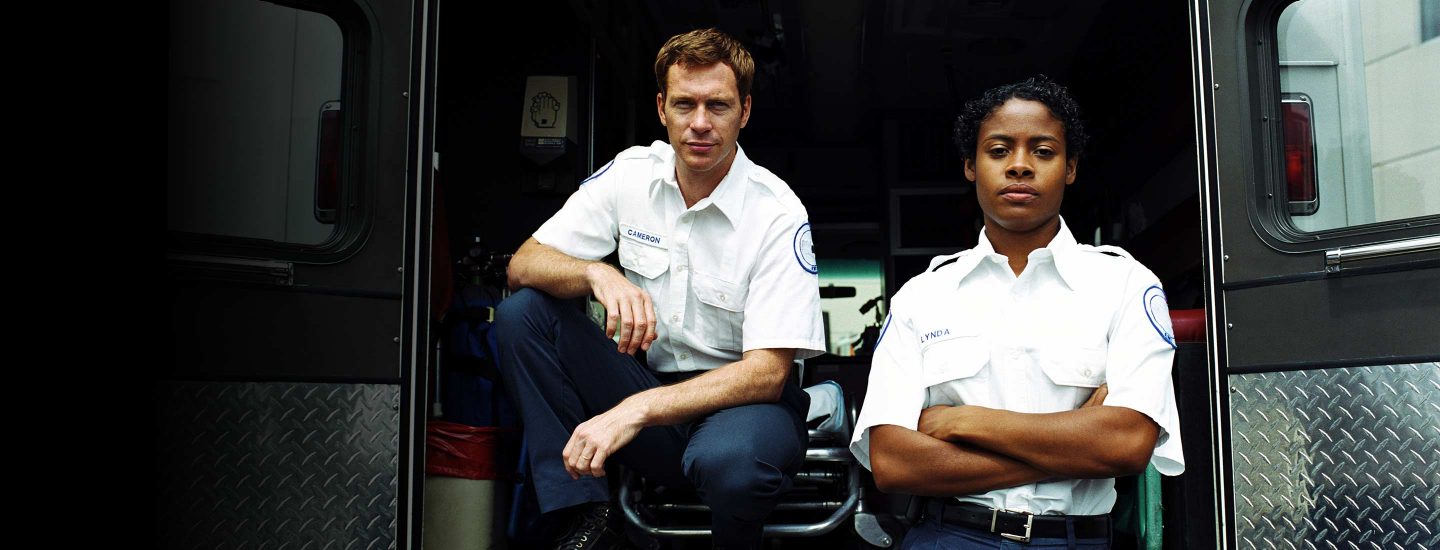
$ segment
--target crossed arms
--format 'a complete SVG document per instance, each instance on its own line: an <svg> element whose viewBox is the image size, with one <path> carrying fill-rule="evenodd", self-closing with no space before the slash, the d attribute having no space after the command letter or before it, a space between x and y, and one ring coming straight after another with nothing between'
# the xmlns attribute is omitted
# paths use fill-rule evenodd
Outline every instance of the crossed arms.
<svg viewBox="0 0 1440 550"><path fill-rule="evenodd" d="M882 491L928 496L954 496L974 494L1052 479L1103 478L1139 473L1146 467L1160 430L1152 419L1130 408L1102 405L1109 389L1102 385L1079 409L1055 413L1021 413L968 405L930 407L922 410L917 431L890 424L873 426L870 433L870 457L875 482Z"/></svg>

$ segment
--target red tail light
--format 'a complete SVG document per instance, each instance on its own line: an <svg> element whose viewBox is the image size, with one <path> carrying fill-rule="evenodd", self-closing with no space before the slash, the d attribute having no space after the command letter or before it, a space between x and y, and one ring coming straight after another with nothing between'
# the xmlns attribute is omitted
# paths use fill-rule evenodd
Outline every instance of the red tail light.
<svg viewBox="0 0 1440 550"><path fill-rule="evenodd" d="M316 220L322 223L331 224L335 223L338 204L340 200L340 163L343 145L340 103L336 100L323 105L319 126L319 136L317 142L317 168L316 173L314 209Z"/></svg>
<svg viewBox="0 0 1440 550"><path fill-rule="evenodd" d="M1289 213L1293 215L1308 215L1318 211L1318 191L1316 179L1314 139L1310 102L1303 99L1284 99L1282 103L1282 129L1284 148L1285 172Z"/></svg>

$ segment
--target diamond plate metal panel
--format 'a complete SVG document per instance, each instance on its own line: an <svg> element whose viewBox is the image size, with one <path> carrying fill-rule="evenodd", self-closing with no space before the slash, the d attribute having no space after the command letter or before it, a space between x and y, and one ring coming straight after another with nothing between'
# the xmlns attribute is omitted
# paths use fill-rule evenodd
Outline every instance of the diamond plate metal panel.
<svg viewBox="0 0 1440 550"><path fill-rule="evenodd" d="M1236 539L1241 549L1440 549L1440 363L1415 364L1238 375L1231 376L1231 437Z"/></svg>
<svg viewBox="0 0 1440 550"><path fill-rule="evenodd" d="M397 385L269 383L162 383L156 389L158 464L157 532L165 548L246 549L381 549L396 548L398 444L400 389Z"/></svg>

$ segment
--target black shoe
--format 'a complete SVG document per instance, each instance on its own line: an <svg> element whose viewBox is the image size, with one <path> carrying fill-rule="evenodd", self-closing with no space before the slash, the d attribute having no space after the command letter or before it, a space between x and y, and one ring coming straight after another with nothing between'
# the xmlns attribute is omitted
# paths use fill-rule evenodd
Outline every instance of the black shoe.
<svg viewBox="0 0 1440 550"><path fill-rule="evenodd" d="M619 527L619 512L609 501L581 505L568 533L561 539L555 550L608 550L628 548L629 546Z"/></svg>

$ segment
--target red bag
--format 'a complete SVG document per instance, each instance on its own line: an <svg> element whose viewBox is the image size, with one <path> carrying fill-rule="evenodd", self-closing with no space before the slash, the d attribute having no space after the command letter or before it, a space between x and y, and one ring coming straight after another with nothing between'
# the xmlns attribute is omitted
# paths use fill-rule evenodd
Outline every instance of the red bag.
<svg viewBox="0 0 1440 550"><path fill-rule="evenodd" d="M512 432L514 428L475 427L457 423L431 420L427 426L426 449L426 474L481 480L491 480L500 479L503 468L498 467L499 450L503 432Z"/></svg>

